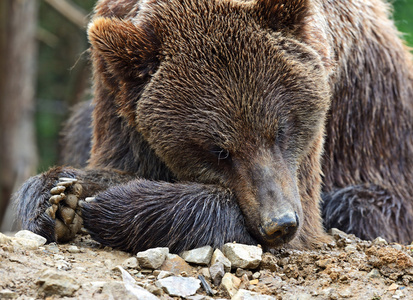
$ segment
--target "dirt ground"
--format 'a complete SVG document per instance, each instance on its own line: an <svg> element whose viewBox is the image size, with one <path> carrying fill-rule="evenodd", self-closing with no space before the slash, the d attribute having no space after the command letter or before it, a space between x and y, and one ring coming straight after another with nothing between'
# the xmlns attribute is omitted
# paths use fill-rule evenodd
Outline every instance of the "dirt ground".
<svg viewBox="0 0 413 300"><path fill-rule="evenodd" d="M335 241L314 251L278 250L274 254L264 253L260 267L255 270L232 269L231 273L242 280L233 283L235 290L242 289L253 292L258 292L253 299L260 299L260 295L270 295L276 299L413 299L413 247L396 244L387 245L386 241L379 239L372 241L363 241L339 231L333 231ZM144 288L162 299L180 299L169 295L156 285L161 270L145 270L134 264L130 254L108 248L103 248L87 236L80 236L69 244L57 245L53 243L41 246L37 249L30 250L6 243L0 244L0 299L7 299L148 299L144 297L132 296L118 265L130 274L136 285ZM192 265L176 275L197 278L201 273L214 292L213 298L230 298L228 291L222 285L216 286L212 283L205 266ZM201 286L195 295L186 298L196 300L208 298L205 289Z"/></svg>

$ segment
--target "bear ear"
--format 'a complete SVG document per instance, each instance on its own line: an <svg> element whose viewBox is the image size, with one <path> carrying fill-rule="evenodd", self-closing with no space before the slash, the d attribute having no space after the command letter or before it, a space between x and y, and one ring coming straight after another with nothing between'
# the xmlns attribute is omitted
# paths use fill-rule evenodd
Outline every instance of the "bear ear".
<svg viewBox="0 0 413 300"><path fill-rule="evenodd" d="M155 33L154 29L143 22L137 25L128 20L123 20L116 18L112 18L98 17L91 22L88 29L88 35L91 46L92 57L97 68L103 68L105 73L119 79L128 80L137 80L142 79L156 71L156 69L159 64L158 55L160 47L160 42Z"/></svg>
<svg viewBox="0 0 413 300"><path fill-rule="evenodd" d="M286 31L299 36L305 24L305 20L309 13L310 9L308 0L256 0L255 9L260 19L265 22L267 26L276 31Z"/></svg>

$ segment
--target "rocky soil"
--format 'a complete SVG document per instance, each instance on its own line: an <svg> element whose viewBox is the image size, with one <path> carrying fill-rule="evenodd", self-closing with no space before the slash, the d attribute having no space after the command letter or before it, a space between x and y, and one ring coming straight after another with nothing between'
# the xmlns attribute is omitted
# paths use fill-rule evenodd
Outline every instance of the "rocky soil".
<svg viewBox="0 0 413 300"><path fill-rule="evenodd" d="M156 248L133 255L108 248L103 248L87 236L79 236L70 244L44 244L44 240L27 232L19 232L15 238L0 234L0 299L159 299L250 299L413 299L413 246L390 244L379 238L373 241L364 241L336 230L332 230L335 241L313 251L279 250L272 253L263 253L260 247L231 244L226 244L221 251L205 247L177 255L170 254L168 248Z"/></svg>

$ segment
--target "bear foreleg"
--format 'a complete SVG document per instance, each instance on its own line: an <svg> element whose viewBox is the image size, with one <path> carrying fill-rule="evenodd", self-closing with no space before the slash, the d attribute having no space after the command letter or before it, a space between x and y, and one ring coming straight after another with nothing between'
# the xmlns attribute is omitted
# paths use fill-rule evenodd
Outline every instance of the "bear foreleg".
<svg viewBox="0 0 413 300"><path fill-rule="evenodd" d="M354 234L362 239L371 240L379 236L390 242L410 243L413 239L413 233L411 230L413 223L411 207L406 207L406 201L402 201L402 198L389 190L379 186L366 184L364 185L357 185L335 190L331 192L323 194L323 215L324 223L326 228L337 228L345 232Z"/></svg>
<svg viewBox="0 0 413 300"><path fill-rule="evenodd" d="M90 202L86 201L81 204L84 226L95 240L104 245L134 253L154 247L169 247L171 252L178 253L183 250L209 245L217 248L225 243L235 241L240 243L253 244L257 243L247 231L242 214L232 194L229 190L217 186L192 183L176 183L160 182L138 179L124 185L114 186L99 194Z"/></svg>

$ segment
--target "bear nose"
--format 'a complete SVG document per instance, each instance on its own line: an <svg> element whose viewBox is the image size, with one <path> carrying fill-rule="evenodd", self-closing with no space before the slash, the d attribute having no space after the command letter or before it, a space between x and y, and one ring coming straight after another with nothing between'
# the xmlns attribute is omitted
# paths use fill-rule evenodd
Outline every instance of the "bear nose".
<svg viewBox="0 0 413 300"><path fill-rule="evenodd" d="M288 212L279 217L263 222L260 227L260 231L265 240L272 241L276 241L277 244L281 243L285 243L292 239L292 238L297 231L299 223L298 217L296 213Z"/></svg>

